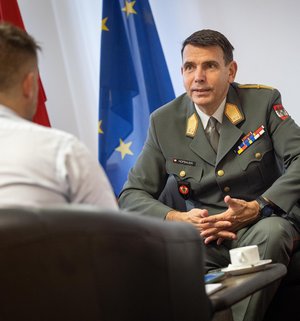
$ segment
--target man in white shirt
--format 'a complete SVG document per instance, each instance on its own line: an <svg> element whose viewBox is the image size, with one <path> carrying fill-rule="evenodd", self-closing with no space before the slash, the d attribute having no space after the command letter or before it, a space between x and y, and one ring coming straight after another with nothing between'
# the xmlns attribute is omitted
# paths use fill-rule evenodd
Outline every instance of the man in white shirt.
<svg viewBox="0 0 300 321"><path fill-rule="evenodd" d="M0 206L20 205L41 206L68 203L81 203L97 205L109 209L118 209L117 203L110 184L103 170L84 145L75 137L67 133L35 124L31 121L36 111L38 92L38 63L37 52L40 48L32 37L22 30L9 24L3 23L0 27L0 144L1 148L0 167Z"/></svg>

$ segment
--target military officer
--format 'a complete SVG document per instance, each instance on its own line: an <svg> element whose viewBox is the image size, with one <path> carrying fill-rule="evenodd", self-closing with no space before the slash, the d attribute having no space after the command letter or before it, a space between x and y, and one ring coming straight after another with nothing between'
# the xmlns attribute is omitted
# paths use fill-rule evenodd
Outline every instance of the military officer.
<svg viewBox="0 0 300 321"><path fill-rule="evenodd" d="M206 245L206 271L227 266L230 262L229 250L236 247L257 244L259 248L261 259L268 259L288 265L290 256L299 238L300 210L299 202L300 188L300 129L282 105L281 96L278 90L263 85L241 85L234 82L237 70L237 64L233 59L233 47L225 36L215 30L202 30L194 33L185 40L182 47L182 72L186 93L155 111L151 116L148 137L143 150L135 165L131 170L119 198L119 205L123 208L164 219L189 222L197 228ZM233 312L234 320L262 320L268 305L277 290L278 284L252 296L234 307ZM175 192L168 196L173 202L162 203L159 198L168 180L175 182ZM184 201L186 210L181 206Z"/></svg>

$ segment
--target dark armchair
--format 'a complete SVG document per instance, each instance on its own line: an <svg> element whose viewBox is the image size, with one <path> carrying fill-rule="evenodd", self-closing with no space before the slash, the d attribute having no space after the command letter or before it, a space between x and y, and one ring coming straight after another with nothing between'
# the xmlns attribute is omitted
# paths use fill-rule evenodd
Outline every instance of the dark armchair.
<svg viewBox="0 0 300 321"><path fill-rule="evenodd" d="M212 315L211 304L205 292L203 281L203 259L202 244L196 230L188 224L164 222L144 217L139 217L120 212L100 211L94 208L82 206L43 209L21 208L0 209L0 320L9 321L23 320L38 321L84 321L117 321L121 320L140 321L204 321L211 320Z"/></svg>

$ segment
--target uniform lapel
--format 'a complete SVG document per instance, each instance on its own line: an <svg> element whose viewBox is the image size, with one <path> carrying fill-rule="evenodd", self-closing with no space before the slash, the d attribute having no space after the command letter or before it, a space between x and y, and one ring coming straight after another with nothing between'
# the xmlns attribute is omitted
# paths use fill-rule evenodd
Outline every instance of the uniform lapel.
<svg viewBox="0 0 300 321"><path fill-rule="evenodd" d="M191 150L204 160L214 166L221 161L224 156L231 150L233 149L235 145L238 141L244 135L243 131L236 126L244 120L244 116L240 104L239 99L234 88L234 85L231 85L226 100L226 104L231 104L233 107L231 113L224 113L223 118L220 134L219 146L217 156L206 137L202 123L198 115L192 102L188 103L188 111L187 118L194 114L198 121L198 125L190 145ZM225 110L226 112L226 105Z"/></svg>
<svg viewBox="0 0 300 321"><path fill-rule="evenodd" d="M217 163L232 149L238 141L244 134L242 130L241 130L236 126L231 123L226 116L224 116L221 128L219 143L217 157Z"/></svg>
<svg viewBox="0 0 300 321"><path fill-rule="evenodd" d="M192 141L190 145L190 148L199 156L207 162L211 164L211 165L215 165L216 161L216 154L206 137L201 120L199 118L199 124L198 129L196 135Z"/></svg>
<svg viewBox="0 0 300 321"><path fill-rule="evenodd" d="M214 151L206 137L203 127L202 123L195 109L194 103L190 99L187 105L187 120L186 135L192 138L190 145L191 150L204 160L214 166L216 161L216 155ZM191 126L189 124L189 119L194 119ZM197 124L195 129L195 118Z"/></svg>
<svg viewBox="0 0 300 321"><path fill-rule="evenodd" d="M225 107L221 129L220 134L219 144L217 158L217 163L219 163L222 159L229 151L233 149L235 145L244 134L245 133L236 126L244 120L244 115L240 104L239 99L233 86L230 86L226 101L226 105ZM227 104L230 104L232 108L227 110L231 110L231 113L226 113Z"/></svg>

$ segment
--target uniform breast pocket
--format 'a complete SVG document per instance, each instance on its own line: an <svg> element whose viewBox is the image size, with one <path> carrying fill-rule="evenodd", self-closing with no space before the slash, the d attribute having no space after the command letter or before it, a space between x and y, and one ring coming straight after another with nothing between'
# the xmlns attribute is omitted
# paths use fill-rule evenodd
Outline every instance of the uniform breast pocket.
<svg viewBox="0 0 300 321"><path fill-rule="evenodd" d="M278 178L279 174L279 168L278 168L272 144L270 140L266 138L265 139L261 138L261 139L255 142L246 149L241 155L237 156L240 165L248 181L249 189L253 191L268 187Z"/></svg>
<svg viewBox="0 0 300 321"><path fill-rule="evenodd" d="M187 164L177 159L170 159L172 160L167 160L166 166L167 172L170 175L174 175L177 179L190 181L190 182L194 181L199 182L201 179L203 175L203 168L198 166L197 166L196 162L188 161L189 163Z"/></svg>

